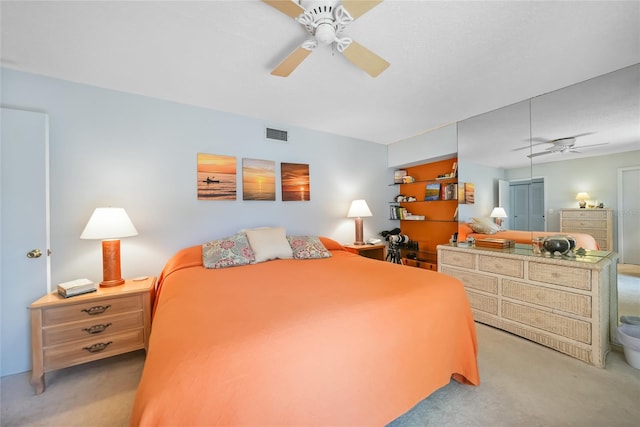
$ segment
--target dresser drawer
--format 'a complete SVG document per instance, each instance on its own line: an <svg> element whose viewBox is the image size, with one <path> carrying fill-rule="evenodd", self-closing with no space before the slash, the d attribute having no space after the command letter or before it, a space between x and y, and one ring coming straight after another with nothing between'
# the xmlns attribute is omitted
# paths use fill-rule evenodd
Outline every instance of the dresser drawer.
<svg viewBox="0 0 640 427"><path fill-rule="evenodd" d="M475 255L466 253L462 253L450 251L444 251L441 253L442 259L438 261L442 264L445 264L453 266L462 267L471 269L475 269Z"/></svg>
<svg viewBox="0 0 640 427"><path fill-rule="evenodd" d="M588 234L597 239L608 239L608 233L607 229L590 228L589 230L581 229L563 228L562 234L580 233L584 233Z"/></svg>
<svg viewBox="0 0 640 427"><path fill-rule="evenodd" d="M529 285L510 280L503 280L502 285L502 295L505 297L546 307L553 309L586 317L591 317L592 310L591 307L591 297L587 295L581 295L537 286Z"/></svg>
<svg viewBox="0 0 640 427"><path fill-rule="evenodd" d="M452 276L462 281L465 287L482 291L489 293L496 294L498 293L498 279L495 277L460 270L451 268L443 267L441 270L442 273Z"/></svg>
<svg viewBox="0 0 640 427"><path fill-rule="evenodd" d="M107 298L96 301L88 301L42 309L42 320L43 326L47 326L89 319L97 319L105 316L130 312L144 309L141 295L133 295L131 296L116 298Z"/></svg>
<svg viewBox="0 0 640 427"><path fill-rule="evenodd" d="M579 341L586 344L591 344L591 324L587 322L574 319L541 310L531 307L513 303L506 301L502 301L501 312L503 318L512 320L518 322L564 337Z"/></svg>
<svg viewBox="0 0 640 427"><path fill-rule="evenodd" d="M487 296L468 291L467 296L469 300L470 305L472 309L480 311L491 314L498 315L498 302L497 298Z"/></svg>
<svg viewBox="0 0 640 427"><path fill-rule="evenodd" d="M607 219L608 215L608 211L602 210L566 210L562 212L562 217L565 218L590 219Z"/></svg>
<svg viewBox="0 0 640 427"><path fill-rule="evenodd" d="M43 328L43 344L45 347L71 341L91 338L98 339L98 337L144 326L143 310L134 312L112 316L107 316L103 315L99 318L53 326Z"/></svg>
<svg viewBox="0 0 640 427"><path fill-rule="evenodd" d="M513 277L524 278L524 262L520 260L481 255L479 258L479 270L482 271L490 272Z"/></svg>
<svg viewBox="0 0 640 427"><path fill-rule="evenodd" d="M549 283L577 289L587 290L591 290L591 270L554 265L545 264L534 262L529 263L529 279L545 283Z"/></svg>
<svg viewBox="0 0 640 427"><path fill-rule="evenodd" d="M607 220L585 220L563 219L561 225L563 232L567 229L583 229L588 228L603 229L607 229Z"/></svg>
<svg viewBox="0 0 640 427"><path fill-rule="evenodd" d="M143 348L145 344L143 327L139 329L82 340L49 347L43 349L44 367L45 372L57 369L107 357Z"/></svg>

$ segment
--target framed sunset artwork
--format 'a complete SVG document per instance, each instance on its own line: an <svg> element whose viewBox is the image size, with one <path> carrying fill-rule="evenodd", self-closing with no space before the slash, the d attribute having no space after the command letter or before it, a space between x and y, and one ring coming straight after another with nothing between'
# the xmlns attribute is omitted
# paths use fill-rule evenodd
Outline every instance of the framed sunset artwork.
<svg viewBox="0 0 640 427"><path fill-rule="evenodd" d="M275 190L275 161L243 158L242 164L243 200L258 200L275 201L276 197Z"/></svg>
<svg viewBox="0 0 640 427"><path fill-rule="evenodd" d="M288 163L281 163L281 175L282 197L282 201L310 201L310 185L309 164Z"/></svg>
<svg viewBox="0 0 640 427"><path fill-rule="evenodd" d="M236 158L233 156L199 153L197 155L197 196L198 200L236 200Z"/></svg>

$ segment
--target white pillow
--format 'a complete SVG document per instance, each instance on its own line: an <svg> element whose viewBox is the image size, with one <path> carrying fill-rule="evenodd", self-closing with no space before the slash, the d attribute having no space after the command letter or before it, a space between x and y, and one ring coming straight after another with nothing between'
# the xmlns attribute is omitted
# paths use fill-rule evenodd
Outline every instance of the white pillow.
<svg viewBox="0 0 640 427"><path fill-rule="evenodd" d="M502 229L489 218L481 217L482 218L474 217L470 226L474 231L478 233L489 234L494 234Z"/></svg>
<svg viewBox="0 0 640 427"><path fill-rule="evenodd" d="M282 227L245 230L250 245L254 253L256 263L278 258L283 259L288 259L293 258L293 254L292 249L286 237L286 230Z"/></svg>

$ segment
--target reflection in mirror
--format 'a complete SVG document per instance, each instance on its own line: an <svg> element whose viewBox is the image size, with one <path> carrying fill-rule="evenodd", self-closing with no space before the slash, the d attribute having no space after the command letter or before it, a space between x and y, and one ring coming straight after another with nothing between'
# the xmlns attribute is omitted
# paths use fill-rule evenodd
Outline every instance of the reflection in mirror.
<svg viewBox="0 0 640 427"><path fill-rule="evenodd" d="M530 203L528 230L540 228L549 232L569 232L574 236L576 229L569 227L576 224L569 215L596 215L595 226L582 230L586 238L592 238L600 248L618 252L622 263L618 280L619 288L631 279L633 286L619 290L620 306L616 304L617 293L611 295L611 327L618 324L617 311L622 315L640 316L640 213L640 200L637 196L640 183L640 63L526 101L462 121L458 125L459 153L459 182L470 181L476 183L476 206L459 206L461 224L476 215L485 216L497 205L510 206L505 228L519 229L521 211L517 202L513 208L514 199L528 199ZM528 182L532 185L538 180L541 184L529 194L536 193L537 202L531 203L531 197L509 195L510 201L505 203L503 187ZM581 191L589 194L584 211L576 198ZM625 279L622 268L636 271L636 278Z"/></svg>
<svg viewBox="0 0 640 427"><path fill-rule="evenodd" d="M530 154L529 142L530 134L530 103L528 100L467 119L458 123L459 186L468 181L474 184L475 192L475 204L459 203L460 236L466 235L463 224L473 222L471 218L482 218L493 222L490 216L496 207L501 207L505 210L507 217L502 219L501 228L505 230L516 230L527 231L531 229L528 202L528 196L523 198L523 191L529 179L515 179L510 183L508 179L508 167L528 168L531 162L526 154ZM482 226L477 226L474 231L482 231ZM519 149L513 152L512 147L517 145ZM531 241L528 235L524 240Z"/></svg>

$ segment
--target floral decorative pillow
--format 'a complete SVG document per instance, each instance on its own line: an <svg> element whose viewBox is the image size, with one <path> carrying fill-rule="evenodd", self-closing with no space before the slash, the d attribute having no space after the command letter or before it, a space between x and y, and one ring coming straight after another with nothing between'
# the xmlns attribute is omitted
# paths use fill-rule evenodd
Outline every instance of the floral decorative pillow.
<svg viewBox="0 0 640 427"><path fill-rule="evenodd" d="M233 236L209 242L204 244L202 249L203 255L203 264L205 268L221 268L244 265L252 263L255 259L255 255L248 241L246 234L242 233L238 233Z"/></svg>
<svg viewBox="0 0 640 427"><path fill-rule="evenodd" d="M293 251L293 257L296 259L314 259L331 257L331 254L322 243L318 237L314 236L287 236L287 239Z"/></svg>

